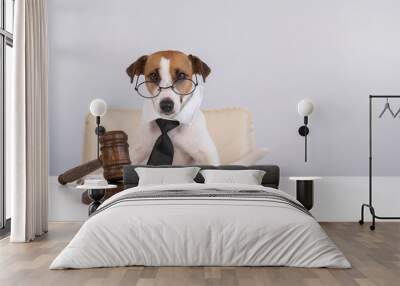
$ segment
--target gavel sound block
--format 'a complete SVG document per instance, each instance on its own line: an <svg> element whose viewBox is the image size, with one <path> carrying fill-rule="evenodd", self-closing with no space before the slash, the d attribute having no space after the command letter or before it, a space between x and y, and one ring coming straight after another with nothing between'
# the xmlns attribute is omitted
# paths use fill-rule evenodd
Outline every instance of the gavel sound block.
<svg viewBox="0 0 400 286"><path fill-rule="evenodd" d="M100 137L100 152L101 150L100 160L96 159L78 166L67 171L59 176L58 180L60 184L64 184L78 180L85 176L102 167L103 167L103 174L105 179L110 183L119 185L118 189L111 189L106 191L105 199L109 197L117 192L122 190L123 166L131 164L129 153L128 137L126 133L122 131L109 131ZM86 192L82 196L82 201L85 203L90 203L91 201Z"/></svg>

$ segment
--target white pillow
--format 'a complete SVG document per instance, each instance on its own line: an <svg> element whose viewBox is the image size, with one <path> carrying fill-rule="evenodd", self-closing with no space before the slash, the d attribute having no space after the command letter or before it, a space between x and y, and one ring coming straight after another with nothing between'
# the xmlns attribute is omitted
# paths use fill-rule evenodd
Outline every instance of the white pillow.
<svg viewBox="0 0 400 286"><path fill-rule="evenodd" d="M171 168L154 168L138 167L134 169L138 175L139 179L138 186L153 185L178 184L189 183L194 183L194 179L198 173L200 169L199 167L193 167Z"/></svg>
<svg viewBox="0 0 400 286"><path fill-rule="evenodd" d="M205 183L229 183L240 184L257 185L261 185L263 177L266 172L261 170L223 170L208 169L200 171L205 180Z"/></svg>

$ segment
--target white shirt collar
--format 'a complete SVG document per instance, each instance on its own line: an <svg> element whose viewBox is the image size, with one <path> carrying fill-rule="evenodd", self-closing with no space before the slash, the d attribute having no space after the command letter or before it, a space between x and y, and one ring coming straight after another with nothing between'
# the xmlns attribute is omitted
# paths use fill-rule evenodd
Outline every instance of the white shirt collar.
<svg viewBox="0 0 400 286"><path fill-rule="evenodd" d="M199 85L193 93L190 97L184 104L182 108L179 113L172 117L166 117L158 113L154 106L152 99L146 99L143 106L142 113L142 122L150 122L160 118L171 120L176 120L180 122L180 124L184 124L189 125L191 124L195 115L199 112L200 108L203 98L203 87Z"/></svg>

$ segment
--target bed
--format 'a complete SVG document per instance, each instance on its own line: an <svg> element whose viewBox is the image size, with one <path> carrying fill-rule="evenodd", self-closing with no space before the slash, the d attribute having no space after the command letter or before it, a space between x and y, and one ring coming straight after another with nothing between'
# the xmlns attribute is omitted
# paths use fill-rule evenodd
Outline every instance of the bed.
<svg viewBox="0 0 400 286"><path fill-rule="evenodd" d="M127 166L124 170L124 181L127 189L107 199L84 224L72 240L51 264L50 269L109 267L136 265L153 266L279 266L347 268L351 265L309 212L291 196L279 190L279 168L275 166L222 166L218 167L201 166L202 170L219 168L239 170L254 169L266 171L260 185L226 184L206 184L199 173L195 179L196 183L178 184L164 184L149 186L138 186L137 166Z"/></svg>

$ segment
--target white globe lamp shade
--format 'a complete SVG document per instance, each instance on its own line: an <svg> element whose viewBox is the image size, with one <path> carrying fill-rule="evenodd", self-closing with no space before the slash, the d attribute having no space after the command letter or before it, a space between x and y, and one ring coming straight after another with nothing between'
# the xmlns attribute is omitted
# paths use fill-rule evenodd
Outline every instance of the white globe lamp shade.
<svg viewBox="0 0 400 286"><path fill-rule="evenodd" d="M107 105L105 101L101 99L95 99L91 101L90 106L90 111L93 116L100 116L100 117L105 115L107 110Z"/></svg>
<svg viewBox="0 0 400 286"><path fill-rule="evenodd" d="M298 103L298 112L301 116L306 117L304 116L309 116L313 111L314 107L313 103L310 100L304 99Z"/></svg>

